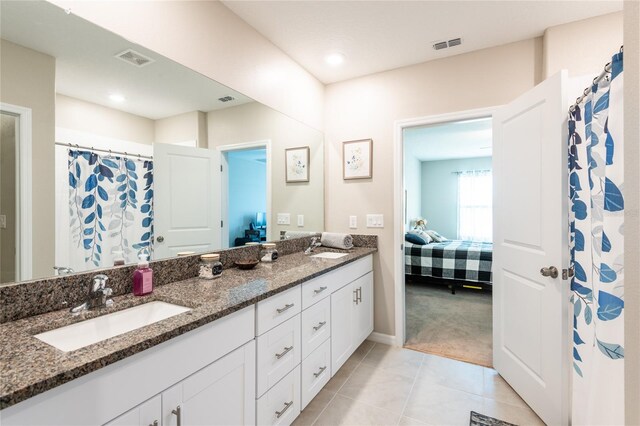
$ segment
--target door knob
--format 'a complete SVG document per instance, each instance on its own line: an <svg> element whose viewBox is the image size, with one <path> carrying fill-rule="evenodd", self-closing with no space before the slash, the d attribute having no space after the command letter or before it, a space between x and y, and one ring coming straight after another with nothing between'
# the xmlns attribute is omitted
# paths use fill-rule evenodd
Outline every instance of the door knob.
<svg viewBox="0 0 640 426"><path fill-rule="evenodd" d="M552 266L548 267L544 267L540 269L540 272L542 276L546 277L557 278L558 276L558 270L555 266Z"/></svg>
<svg viewBox="0 0 640 426"><path fill-rule="evenodd" d="M156 239L157 242L162 243L164 241L164 237L162 236L158 236Z"/></svg>

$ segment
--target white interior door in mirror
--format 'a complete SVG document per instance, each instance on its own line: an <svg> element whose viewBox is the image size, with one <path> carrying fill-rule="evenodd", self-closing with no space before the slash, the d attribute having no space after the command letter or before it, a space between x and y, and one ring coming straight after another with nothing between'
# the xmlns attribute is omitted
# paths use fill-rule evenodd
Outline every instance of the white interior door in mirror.
<svg viewBox="0 0 640 426"><path fill-rule="evenodd" d="M554 266L560 270L568 264L567 175L566 127L567 103L564 92L567 80L566 71L555 75L500 109L494 116L493 140L494 205L493 310L494 332L494 367L547 424L568 424L569 339L568 302L569 283L560 277L543 276L540 268Z"/></svg>
<svg viewBox="0 0 640 426"><path fill-rule="evenodd" d="M154 144L154 193L155 229L154 258L158 259L175 256L181 252L190 251L198 253L219 248L220 236L220 219L219 196L214 188L219 188L219 164L213 150L165 144Z"/></svg>

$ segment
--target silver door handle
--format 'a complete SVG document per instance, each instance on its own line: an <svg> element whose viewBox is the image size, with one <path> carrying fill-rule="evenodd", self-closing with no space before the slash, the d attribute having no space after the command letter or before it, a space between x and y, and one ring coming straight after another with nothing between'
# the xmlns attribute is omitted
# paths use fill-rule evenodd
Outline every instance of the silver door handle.
<svg viewBox="0 0 640 426"><path fill-rule="evenodd" d="M276 358L279 359L281 358L293 349L293 344L292 346L286 347L285 346L284 351L278 354L275 354Z"/></svg>
<svg viewBox="0 0 640 426"><path fill-rule="evenodd" d="M164 241L164 237L160 235L160 237L159 235L156 239L157 242L162 243Z"/></svg>
<svg viewBox="0 0 640 426"><path fill-rule="evenodd" d="M284 312L293 307L294 306L293 302L292 304L287 304L282 308L280 308L276 309L279 314Z"/></svg>
<svg viewBox="0 0 640 426"><path fill-rule="evenodd" d="M317 331L321 328L326 324L326 321L320 321L318 325L313 327L314 330Z"/></svg>
<svg viewBox="0 0 640 426"><path fill-rule="evenodd" d="M181 426L181 406L179 405L175 408L177 409L172 410L172 414L176 415L177 421L177 426Z"/></svg>
<svg viewBox="0 0 640 426"><path fill-rule="evenodd" d="M280 411L276 411L275 413L277 417L278 418L279 418L293 405L293 401L291 401L286 403L285 402L285 407Z"/></svg>
<svg viewBox="0 0 640 426"><path fill-rule="evenodd" d="M353 302L356 303L357 306L358 302L357 289L353 291L354 295L354 299Z"/></svg>
<svg viewBox="0 0 640 426"><path fill-rule="evenodd" d="M540 272L542 276L546 277L550 277L554 279L558 277L558 270L555 266L551 266L549 267L544 267L540 269Z"/></svg>
<svg viewBox="0 0 640 426"><path fill-rule="evenodd" d="M320 288L313 291L315 292L313 293L318 294L326 290L327 288L326 286L323 286L319 287Z"/></svg>
<svg viewBox="0 0 640 426"><path fill-rule="evenodd" d="M324 366L320 368L318 372L312 374L316 377L316 378L320 376L326 369L328 367Z"/></svg>
<svg viewBox="0 0 640 426"><path fill-rule="evenodd" d="M355 291L357 291L357 295L358 301L360 304L362 301L362 287L360 287Z"/></svg>

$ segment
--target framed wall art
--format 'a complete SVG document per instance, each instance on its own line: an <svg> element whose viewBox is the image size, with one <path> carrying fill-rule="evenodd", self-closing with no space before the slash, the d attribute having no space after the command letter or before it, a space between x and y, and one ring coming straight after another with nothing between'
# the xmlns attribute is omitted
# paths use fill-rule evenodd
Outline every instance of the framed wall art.
<svg viewBox="0 0 640 426"><path fill-rule="evenodd" d="M310 147L306 146L307 147L300 147L285 149L285 175L287 183L304 182L309 182Z"/></svg>
<svg viewBox="0 0 640 426"><path fill-rule="evenodd" d="M343 180L358 179L363 179L372 178L372 139L366 139L364 140L359 140L343 142Z"/></svg>

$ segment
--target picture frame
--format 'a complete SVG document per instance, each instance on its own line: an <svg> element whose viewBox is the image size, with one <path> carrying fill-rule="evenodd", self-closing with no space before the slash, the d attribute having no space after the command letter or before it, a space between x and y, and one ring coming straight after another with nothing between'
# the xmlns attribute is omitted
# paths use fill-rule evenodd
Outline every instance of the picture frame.
<svg viewBox="0 0 640 426"><path fill-rule="evenodd" d="M372 139L363 139L343 142L343 180L362 179L368 179L372 178Z"/></svg>
<svg viewBox="0 0 640 426"><path fill-rule="evenodd" d="M285 149L285 177L286 183L309 182L310 170L310 149L308 145L303 147L298 147Z"/></svg>

